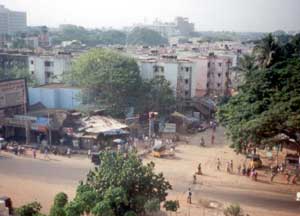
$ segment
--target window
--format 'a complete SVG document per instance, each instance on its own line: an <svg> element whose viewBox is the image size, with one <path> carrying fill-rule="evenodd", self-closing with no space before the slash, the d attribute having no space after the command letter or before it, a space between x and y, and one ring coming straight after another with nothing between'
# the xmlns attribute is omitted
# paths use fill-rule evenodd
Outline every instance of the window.
<svg viewBox="0 0 300 216"><path fill-rule="evenodd" d="M46 78L50 78L52 74L52 72L47 71L45 72Z"/></svg>
<svg viewBox="0 0 300 216"><path fill-rule="evenodd" d="M161 67L161 72L164 72L164 67Z"/></svg>
<svg viewBox="0 0 300 216"><path fill-rule="evenodd" d="M185 79L185 84L188 84L189 82L189 80L187 79Z"/></svg>
<svg viewBox="0 0 300 216"><path fill-rule="evenodd" d="M154 72L158 72L158 66L153 66L154 70Z"/></svg>
<svg viewBox="0 0 300 216"><path fill-rule="evenodd" d="M187 73L189 71L189 67L187 67L185 69Z"/></svg>
<svg viewBox="0 0 300 216"><path fill-rule="evenodd" d="M220 87L221 85L222 84L218 83L217 86Z"/></svg>
<svg viewBox="0 0 300 216"><path fill-rule="evenodd" d="M189 95L189 91L185 91L185 96L188 96Z"/></svg>
<svg viewBox="0 0 300 216"><path fill-rule="evenodd" d="M207 83L207 88L209 88L209 83Z"/></svg>
<svg viewBox="0 0 300 216"><path fill-rule="evenodd" d="M31 71L31 75L34 75L34 71Z"/></svg>
<svg viewBox="0 0 300 216"><path fill-rule="evenodd" d="M218 77L221 77L221 73L218 73Z"/></svg>
<svg viewBox="0 0 300 216"><path fill-rule="evenodd" d="M220 61L219 63L219 67L222 67L222 63Z"/></svg>
<svg viewBox="0 0 300 216"><path fill-rule="evenodd" d="M182 65L181 68L182 72L184 69L184 67Z"/></svg>
<svg viewBox="0 0 300 216"><path fill-rule="evenodd" d="M190 72L192 72L192 67L190 67Z"/></svg>
<svg viewBox="0 0 300 216"><path fill-rule="evenodd" d="M210 66L210 62L208 62L208 69Z"/></svg>
<svg viewBox="0 0 300 216"><path fill-rule="evenodd" d="M54 65L54 63L50 61L45 61L44 64L46 67L49 67Z"/></svg>
<svg viewBox="0 0 300 216"><path fill-rule="evenodd" d="M34 61L33 60L29 61L32 63L30 64L34 64Z"/></svg>

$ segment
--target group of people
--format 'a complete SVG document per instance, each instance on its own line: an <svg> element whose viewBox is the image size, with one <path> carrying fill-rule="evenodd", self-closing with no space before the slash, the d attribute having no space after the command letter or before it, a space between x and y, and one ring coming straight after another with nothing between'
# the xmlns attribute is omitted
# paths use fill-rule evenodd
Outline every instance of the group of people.
<svg viewBox="0 0 300 216"><path fill-rule="evenodd" d="M252 180L256 181L258 176L257 170L253 167L248 166L248 168L245 164L241 165L240 163L237 167L237 174L240 175L251 177ZM231 161L227 161L226 166L226 172L231 174L235 173L234 172L233 160L229 160ZM216 167L217 165L217 170L220 171L221 169L221 162L219 158L217 158Z"/></svg>

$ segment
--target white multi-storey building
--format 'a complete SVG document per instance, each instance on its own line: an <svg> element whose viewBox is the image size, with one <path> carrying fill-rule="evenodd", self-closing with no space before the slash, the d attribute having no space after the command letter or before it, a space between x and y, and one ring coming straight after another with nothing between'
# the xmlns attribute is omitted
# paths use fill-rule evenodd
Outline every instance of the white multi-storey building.
<svg viewBox="0 0 300 216"><path fill-rule="evenodd" d="M63 73L69 71L71 68L71 55L69 54L57 54L55 55L35 55L29 56L28 61L29 59L29 71L33 77L37 80L38 84L41 85L51 83L57 83L62 82L62 78Z"/></svg>
<svg viewBox="0 0 300 216"><path fill-rule="evenodd" d="M188 99L196 97L211 96L221 96L228 93L231 83L231 73L230 69L232 62L231 57L222 56L218 56L211 54L207 56L192 57L183 59L177 59L176 57L140 59L138 62L140 67L141 77L144 79L151 79L158 76L162 76L169 81L176 97L179 97L183 99Z"/></svg>
<svg viewBox="0 0 300 216"><path fill-rule="evenodd" d="M2 5L0 5L0 35L3 34L10 34L18 32L23 31L26 29L27 25L27 16L25 12L22 12L12 11L6 8Z"/></svg>

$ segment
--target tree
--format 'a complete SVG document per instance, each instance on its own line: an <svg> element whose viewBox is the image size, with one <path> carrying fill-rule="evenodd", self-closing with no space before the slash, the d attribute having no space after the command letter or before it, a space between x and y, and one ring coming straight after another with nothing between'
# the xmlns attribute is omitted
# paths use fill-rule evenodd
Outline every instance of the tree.
<svg viewBox="0 0 300 216"><path fill-rule="evenodd" d="M89 102L97 104L110 111L110 114L117 116L124 116L129 107L135 107L138 102L138 96L142 81L139 75L139 67L134 59L110 50L104 49L93 49L82 55L74 62L73 70L65 74L65 79L70 82L72 82L81 87L87 90L86 97L93 98Z"/></svg>
<svg viewBox="0 0 300 216"><path fill-rule="evenodd" d="M156 111L160 113L161 114L165 114L173 112L175 110L175 106L176 102L174 94L169 81L168 81L163 77L159 76L159 77L152 78L154 79L144 81L143 83L141 93L144 94L140 96L141 100L140 106L139 109L143 111Z"/></svg>
<svg viewBox="0 0 300 216"><path fill-rule="evenodd" d="M242 210L238 204L234 204L229 206L224 210L224 215L227 216L243 216L242 211Z"/></svg>
<svg viewBox="0 0 300 216"><path fill-rule="evenodd" d="M279 52L279 46L272 34L268 34L266 37L259 41L259 42L255 47L253 52L257 54L258 62L259 62L261 67L265 68L270 66L275 62L276 58L276 56Z"/></svg>
<svg viewBox="0 0 300 216"><path fill-rule="evenodd" d="M238 66L233 68L236 73L235 79L234 82L235 84L239 84L243 83L244 80L247 75L258 68L258 66L256 62L256 57L253 55L245 54L240 58L238 62Z"/></svg>
<svg viewBox="0 0 300 216"><path fill-rule="evenodd" d="M177 210L178 210L180 206L179 205L179 201L177 200L172 201L174 200L168 200L170 201L165 201L164 206L164 207L166 210L167 211L173 212L177 212Z"/></svg>
<svg viewBox="0 0 300 216"><path fill-rule="evenodd" d="M149 200L146 202L144 207L147 213L153 215L154 213L159 211L160 209L160 201L157 199L151 199L153 200Z"/></svg>
<svg viewBox="0 0 300 216"><path fill-rule="evenodd" d="M26 205L21 206L20 208L16 209L16 215L19 216L43 216L40 212L40 211L42 208L41 204L37 202L34 202L30 203Z"/></svg>
<svg viewBox="0 0 300 216"><path fill-rule="evenodd" d="M66 194L62 192L60 193L58 193L55 197L53 206L51 207L49 216L66 216L65 210L64 208L68 202L68 198Z"/></svg>
<svg viewBox="0 0 300 216"><path fill-rule="evenodd" d="M145 212L145 204L150 200L157 199L159 203L165 200L167 195L167 191L171 189L171 185L165 179L161 173L157 174L154 173L154 163L143 165L141 160L134 154L125 155L111 152L104 152L100 155L101 161L101 165L90 171L85 182L80 184L77 189L76 198L72 201L72 205L78 207L74 208L77 212L86 213L92 212L93 215L98 216L112 216L133 215L139 215ZM83 198L87 193L90 193L93 200Z"/></svg>
<svg viewBox="0 0 300 216"><path fill-rule="evenodd" d="M279 140L296 146L300 152L300 141L299 137L300 121L300 72L300 58L291 58L277 63L270 68L253 71L250 75L246 77L245 83L241 86L238 94L230 99L228 103L220 107L218 114L219 119L223 125L227 128L228 133L232 139L234 147L240 152L250 144L257 146L264 146L274 144L278 136L285 137L285 139Z"/></svg>
<svg viewBox="0 0 300 216"><path fill-rule="evenodd" d="M33 86L36 85L36 80L30 75L28 70L26 68L22 68L18 66L15 66L10 69L6 70L4 70L0 68L0 80L3 79L21 79L25 78L29 86Z"/></svg>
<svg viewBox="0 0 300 216"><path fill-rule="evenodd" d="M128 38L128 43L134 45L144 45L153 46L164 45L168 44L168 39L161 36L158 32L145 28L136 27L129 33Z"/></svg>

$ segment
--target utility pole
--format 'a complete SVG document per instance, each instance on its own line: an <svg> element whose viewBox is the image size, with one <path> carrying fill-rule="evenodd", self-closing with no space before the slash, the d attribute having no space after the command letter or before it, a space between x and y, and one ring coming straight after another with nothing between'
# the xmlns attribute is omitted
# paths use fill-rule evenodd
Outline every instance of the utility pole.
<svg viewBox="0 0 300 216"><path fill-rule="evenodd" d="M52 145L52 136L51 132L50 119L50 115L48 110L48 131L49 141L49 145Z"/></svg>

